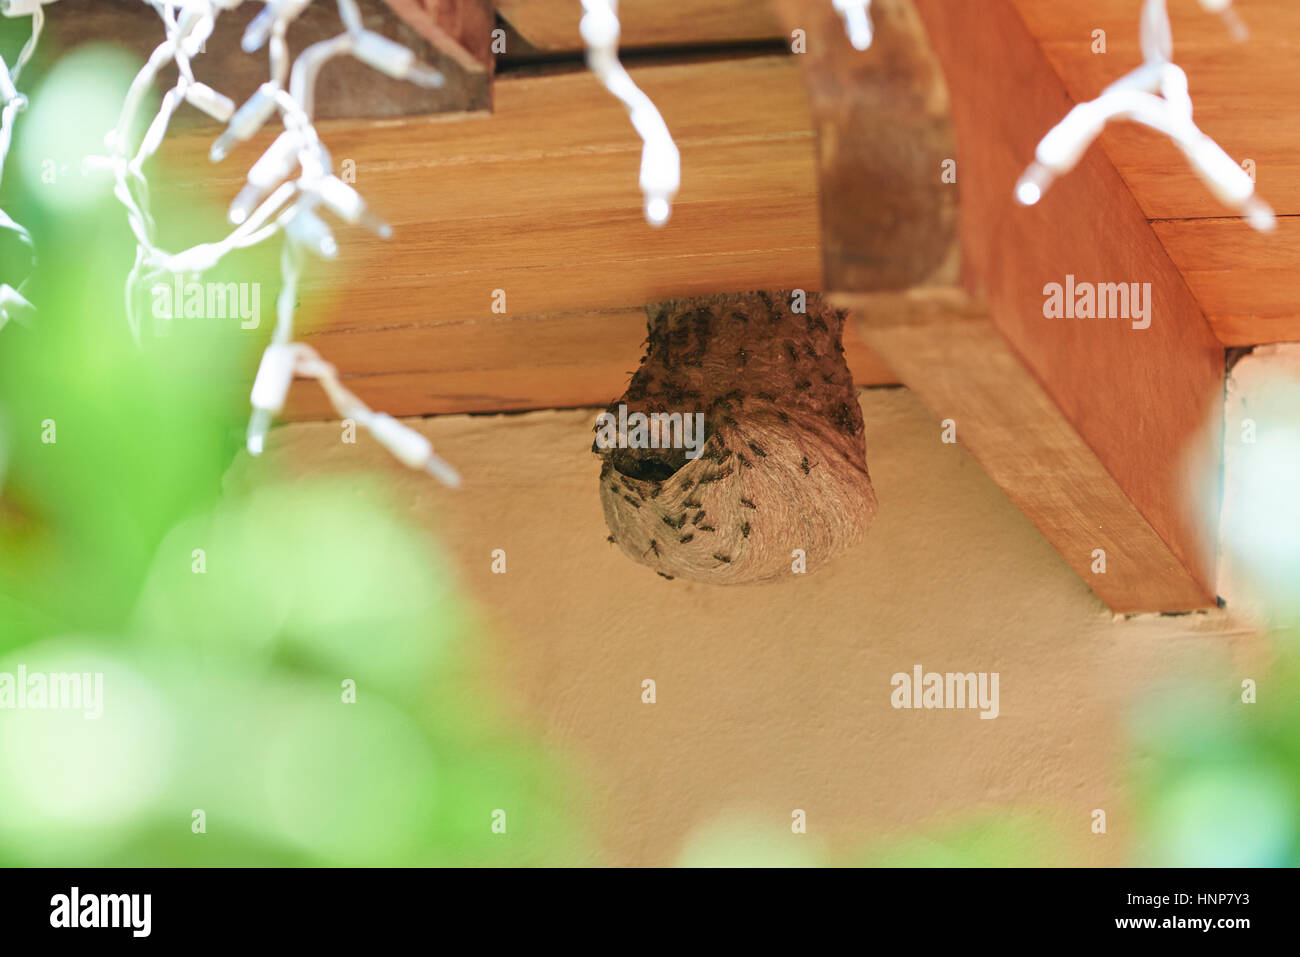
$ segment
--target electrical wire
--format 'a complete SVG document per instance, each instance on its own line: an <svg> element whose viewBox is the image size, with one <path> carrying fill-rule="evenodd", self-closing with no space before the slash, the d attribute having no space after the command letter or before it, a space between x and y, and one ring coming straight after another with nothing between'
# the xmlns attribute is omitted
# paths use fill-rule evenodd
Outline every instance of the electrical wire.
<svg viewBox="0 0 1300 957"><path fill-rule="evenodd" d="M245 0L144 0L159 14L166 35L130 84L116 127L106 137L107 156L88 158L87 167L108 170L137 244L135 262L126 279L125 293L128 321L138 343L142 324L141 293L166 276L204 274L230 253L282 235L281 282L273 340L264 353L250 399L253 409L245 442L251 454L261 454L272 420L281 411L294 374L318 379L340 414L369 428L376 439L406 465L424 470L450 486L460 484L454 469L436 455L427 439L390 417L372 410L340 385L336 370L307 346L292 341L297 283L308 253L330 260L339 252L332 230L320 213L328 212L349 225L363 225L384 239L392 230L370 210L358 192L334 174L332 160L313 123L316 79L324 64L337 56L351 56L392 77L432 88L444 85L443 74L421 63L407 47L365 28L356 0L336 0L344 32L308 46L291 63L286 37L288 28L313 0L268 0L244 31L240 44L247 54L268 48L269 78L240 106L194 77L193 62L213 32L220 13L240 7ZM174 114L185 103L227 125L211 147L210 160L218 163L278 115L284 131L250 168L246 182L229 207L228 217L233 228L225 237L171 253L156 243L145 164L160 148ZM130 143L130 131L138 128L141 107L162 70L174 65L178 75L138 144Z"/></svg>
<svg viewBox="0 0 1300 957"><path fill-rule="evenodd" d="M1173 40L1165 0L1146 0L1141 17L1141 46L1145 63L1106 88L1098 98L1077 105L1038 143L1034 160L1014 187L1017 200L1024 205L1036 205L1053 182L1073 169L1107 124L1117 119L1143 124L1169 137L1183 154L1196 174L1222 203L1239 211L1256 231L1271 231L1277 223L1272 208L1255 194L1255 185L1250 175L1194 123L1186 73L1173 62ZM1246 39L1246 29L1231 6L1231 0L1199 0L1206 11L1220 14L1236 40Z"/></svg>

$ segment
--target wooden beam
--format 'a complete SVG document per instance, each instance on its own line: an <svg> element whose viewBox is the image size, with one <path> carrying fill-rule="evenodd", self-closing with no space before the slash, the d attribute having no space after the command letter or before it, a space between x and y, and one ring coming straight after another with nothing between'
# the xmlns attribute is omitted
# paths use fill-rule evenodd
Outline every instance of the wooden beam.
<svg viewBox="0 0 1300 957"><path fill-rule="evenodd" d="M395 415L503 412L553 408L602 407L624 390L643 350L647 317L643 307L581 312L515 315L396 328L378 326L331 330L308 334L309 342L347 371L348 384L371 405ZM844 335L845 357L857 386L895 385L898 377L850 326ZM290 416L301 419L325 419L337 416L319 389L304 381L292 394Z"/></svg>
<svg viewBox="0 0 1300 957"><path fill-rule="evenodd" d="M1213 531L1195 515L1188 498L1199 477L1189 473L1193 461L1217 474L1225 355L1190 292L1122 180L1102 151L1092 151L1072 174L1058 182L1039 206L1024 210L1011 201L1013 186L1041 135L1067 111L1072 101L1012 6L1004 0L957 5L931 0L916 1L947 78L957 142L963 260L969 287L985 290L992 322L1024 364L1182 569L1187 580L1177 589L1163 590L1156 572L1173 564L1164 562L1130 570L1133 576L1149 576L1153 586L1138 597L1109 594L1120 576L1112 563L1106 577L1094 576L1090 583L1116 610L1180 610L1214 603ZM1134 329L1128 320L1044 319L1045 289L1072 276L1091 283L1150 282L1152 319L1149 329ZM1073 520L1104 531L1107 518L1080 502ZM1000 49L1002 63L1016 63L1016 70L990 69L980 50ZM1062 494L1080 494L1075 475L1060 475ZM1040 528L1072 516L1038 516Z"/></svg>
<svg viewBox="0 0 1300 957"><path fill-rule="evenodd" d="M493 58L490 50L491 34L495 19L491 0L383 0L434 47L472 73L491 72Z"/></svg>
<svg viewBox="0 0 1300 957"><path fill-rule="evenodd" d="M396 229L391 242L339 225L340 254L336 265L311 264L300 299L300 329L340 370L351 388L376 407L397 415L500 411L605 404L622 390L641 353L645 304L682 296L757 289L821 288L814 133L795 58L776 56L633 69L631 73L662 109L681 149L685 174L671 222L660 231L645 225L637 183L641 145L622 106L587 73L497 79L494 113L371 122L335 121L321 124L322 137L338 163L350 159L359 191ZM165 175L152 176L164 228L173 218L196 236L220 234L221 213L194 202L197 195L228 202L266 139L250 145L218 167L206 161L208 136L183 135L164 146ZM855 338L846 335L847 358L858 385L894 384L897 378ZM327 419L335 414L318 389L306 382L291 392L291 415ZM267 334L276 275L272 268L231 278L263 281L261 329L237 333L261 341ZM506 313L493 312L493 292L504 291Z"/></svg>
<svg viewBox="0 0 1300 957"><path fill-rule="evenodd" d="M934 0L881 0L873 6L877 40L866 54L851 50L840 24L822 10L789 2L786 23L807 29L809 88L821 135L820 172L826 210L838 204L844 212L824 219L827 278L832 303L854 309L862 337L936 412L957 423L957 436L1103 601L1117 612L1184 610L1213 605L1212 546L1182 498L1194 486L1187 462L1215 463L1224 355L1181 277L1113 167L1096 151L1035 210L1020 209L1011 190L1041 135L1070 105L1060 83L1007 0L955 4ZM1150 282L1155 310L1150 329L1134 330L1128 321L1046 319L1044 288L1071 275L1088 282ZM896 139L871 128L865 106L873 97ZM956 160L956 183L941 178L945 157ZM988 49L1016 69L988 69ZM1106 573L1092 573L1097 548L1106 552ZM959 228L950 213L959 204Z"/></svg>
<svg viewBox="0 0 1300 957"><path fill-rule="evenodd" d="M764 0L621 0L619 7L622 47L679 47L769 40L785 35L773 11ZM557 3L553 0L495 0L499 12L529 44L540 50L559 52L576 52L583 48L578 26L582 13L578 1Z"/></svg>

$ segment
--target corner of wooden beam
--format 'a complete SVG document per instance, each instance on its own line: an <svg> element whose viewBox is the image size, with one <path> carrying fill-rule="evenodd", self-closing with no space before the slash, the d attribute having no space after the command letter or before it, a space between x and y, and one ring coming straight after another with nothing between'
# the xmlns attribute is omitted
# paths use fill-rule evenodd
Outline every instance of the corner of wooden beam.
<svg viewBox="0 0 1300 957"><path fill-rule="evenodd" d="M1113 612L1124 613L1191 610L1215 605L1215 592L1183 564L1129 496L1132 490L1121 485L998 329L985 305L956 288L937 287L877 295L841 294L828 297L833 305L850 311L862 339L938 417L953 420L956 438L1016 505L1035 524L1077 574Z"/></svg>

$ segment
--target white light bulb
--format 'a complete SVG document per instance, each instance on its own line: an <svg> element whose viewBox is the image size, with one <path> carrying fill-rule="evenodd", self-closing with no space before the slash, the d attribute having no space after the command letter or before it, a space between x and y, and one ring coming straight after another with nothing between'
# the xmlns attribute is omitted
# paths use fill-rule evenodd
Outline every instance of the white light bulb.
<svg viewBox="0 0 1300 957"><path fill-rule="evenodd" d="M665 225L671 217L671 204L665 197L652 197L647 200L645 207L645 215L648 222L653 226L659 227Z"/></svg>
<svg viewBox="0 0 1300 957"><path fill-rule="evenodd" d="M1017 187L1016 195L1018 200L1025 206L1031 206L1037 204L1041 199L1043 194L1041 188L1034 182L1026 180L1022 180Z"/></svg>

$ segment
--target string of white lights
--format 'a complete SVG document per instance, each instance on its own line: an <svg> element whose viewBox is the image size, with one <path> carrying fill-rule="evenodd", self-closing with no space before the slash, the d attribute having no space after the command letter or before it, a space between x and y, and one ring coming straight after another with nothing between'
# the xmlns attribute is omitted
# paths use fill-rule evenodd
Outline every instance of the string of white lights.
<svg viewBox="0 0 1300 957"><path fill-rule="evenodd" d="M1238 210L1254 229L1266 232L1276 227L1273 209L1255 195L1255 185L1249 174L1195 124L1186 73L1173 62L1172 32L1165 0L1146 0L1141 19L1141 47L1145 63L1105 89L1097 99L1076 105L1038 144L1034 160L1017 183L1015 196L1024 206L1037 203L1055 179L1071 171L1110 121L1121 119L1143 124L1169 136L1213 194L1227 206ZM1220 14L1237 40L1246 38L1245 27L1231 6L1231 0L1199 0L1203 9Z"/></svg>
<svg viewBox="0 0 1300 957"><path fill-rule="evenodd" d="M672 201L680 186L680 154L666 124L652 101L633 81L618 59L618 44L621 28L617 13L617 0L582 0L584 13L579 26L586 48L586 58L588 65L605 87L627 107L633 125L643 141L639 183L644 197L645 218L655 228L666 224L671 215Z"/></svg>
<svg viewBox="0 0 1300 957"><path fill-rule="evenodd" d="M866 51L872 44L874 32L870 12L871 0L832 0L833 6L844 20L846 32L853 47L860 51Z"/></svg>
<svg viewBox="0 0 1300 957"><path fill-rule="evenodd" d="M127 311L133 334L140 339L140 293L166 276L203 274L229 253L283 234L282 280L272 341L264 353L252 393L247 445L251 454L261 454L272 419L281 409L295 373L319 380L339 413L367 427L378 441L406 465L424 470L451 486L460 483L454 469L435 454L429 440L390 417L376 413L340 385L336 370L307 346L292 341L297 285L308 252L329 260L337 256L338 244L320 212L327 211L348 224L365 226L387 239L392 229L371 212L357 191L334 174L332 161L313 124L315 81L326 61L347 54L392 77L430 87L441 86L445 79L402 45L365 28L356 0L336 0L344 33L310 45L291 61L286 38L288 28L313 0L268 0L244 31L240 46L249 54L268 46L270 78L237 109L233 101L195 78L191 61L201 52L221 12L239 7L244 0L144 0L160 14L166 36L130 84L116 128L105 137L109 155L88 160L89 165L109 170L137 243L136 260L126 280ZM278 114L285 129L248 171L246 183L228 209L233 230L223 238L171 254L156 243L144 165L160 147L175 111L186 102L227 125L209 152L215 163L253 136ZM147 92L164 68L175 65L176 84L163 95L160 108L134 150L129 141Z"/></svg>
<svg viewBox="0 0 1300 957"><path fill-rule="evenodd" d="M16 87L22 70L35 52L44 24L43 3L52 3L56 0L0 0L0 13L9 18L31 16L31 36L21 50L11 69L0 56L0 177L2 179L17 116L27 108L28 100ZM16 287L7 282L0 282L0 329L12 319L27 319L35 310L23 294L27 279L25 275ZM11 232L31 254L34 264L35 248L31 236L27 229L0 209L0 230Z"/></svg>

